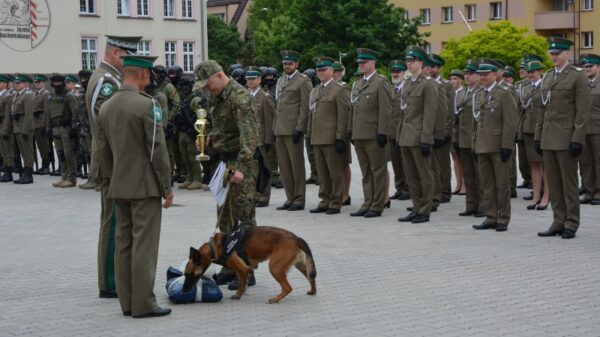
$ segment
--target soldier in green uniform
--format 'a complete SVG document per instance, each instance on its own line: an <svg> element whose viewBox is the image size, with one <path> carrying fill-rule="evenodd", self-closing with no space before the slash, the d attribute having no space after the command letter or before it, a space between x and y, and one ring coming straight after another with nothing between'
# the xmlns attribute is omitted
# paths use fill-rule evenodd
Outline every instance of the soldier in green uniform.
<svg viewBox="0 0 600 337"><path fill-rule="evenodd" d="M130 37L106 36L107 42L103 59L90 78L86 95L86 108L92 134L92 159L90 167L90 174L98 181L101 191L101 205L100 232L98 246L98 275L99 297L104 298L113 298L117 297L114 278L114 236L117 215L114 209L114 202L108 196L110 177L100 171L99 159L95 159L99 150L95 140L97 136L96 121L100 108L121 86L121 75L123 64L120 56L135 53L141 37Z"/></svg>
<svg viewBox="0 0 600 337"><path fill-rule="evenodd" d="M591 119L590 108L590 90L588 80L580 68L575 68L569 64L572 42L563 38L553 37L548 39L550 57L554 66L551 70L546 73L542 82L542 102L544 108L536 126L535 139L536 150L543 155L544 167L547 176L550 189L550 201L552 205L554 221L548 230L537 233L540 237L561 235L563 239L573 239L580 223L580 208L578 194L577 159L582 153L588 124Z"/></svg>
<svg viewBox="0 0 600 337"><path fill-rule="evenodd" d="M351 204L351 198L349 194L351 179L351 170L350 165L352 161L352 151L350 139L351 128L350 117L348 120L347 134L346 141L346 151L343 152L343 197L342 206L349 205ZM342 80L345 74L345 69L344 65L340 62L335 62L332 66L334 71L333 73L333 77L335 81L343 85L345 89L350 96L350 89L347 83Z"/></svg>
<svg viewBox="0 0 600 337"><path fill-rule="evenodd" d="M8 76L0 74L0 155L3 160L4 170L3 174L0 178L0 182L10 182L14 180L12 174L14 167L14 139L12 129L11 111L10 108L12 100L9 84L11 80Z"/></svg>
<svg viewBox="0 0 600 337"><path fill-rule="evenodd" d="M527 70L527 65L529 61L528 55L524 55L519 66L519 72L520 80L515 83L515 90L517 91L519 99L517 102L521 118L518 129L517 142L517 150L519 171L524 181L516 188L532 188L531 165L527 155L528 153L521 135L522 126L521 126L525 110L525 104L529 101L524 99L524 96L529 95L532 87Z"/></svg>
<svg viewBox="0 0 600 337"><path fill-rule="evenodd" d="M457 129L458 117L456 108L457 96L461 93L465 93L466 91L463 84L465 80L465 75L463 71L459 69L452 69L450 73L449 80L452 86L453 91L451 104L452 114L454 121L451 130L452 131L450 153L452 159L453 167L456 183L456 189L451 193L454 195L464 195L466 192L463 175L457 140Z"/></svg>
<svg viewBox="0 0 600 337"><path fill-rule="evenodd" d="M11 114L13 130L18 147L24 163L23 171L20 175L19 180L13 181L16 184L28 184L33 183L33 176L32 178L34 159L32 122L33 120L34 96L33 92L29 89L32 79L24 74L17 74L14 79L15 89L16 91L12 97L11 108Z"/></svg>
<svg viewBox="0 0 600 337"><path fill-rule="evenodd" d="M60 164L61 172L61 179L51 185L55 187L68 188L76 186L76 150L78 131L77 126L80 122L79 115L79 104L75 95L67 90L65 86L65 77L58 74L53 74L50 79L54 91L49 97L47 123L46 127L52 135Z"/></svg>
<svg viewBox="0 0 600 337"><path fill-rule="evenodd" d="M486 213L486 218L482 224L472 226L476 230L494 229L499 232L507 230L511 214L510 178L511 158L515 141L518 119L517 106L511 89L500 85L496 80L499 68L490 60L484 59L479 62L477 71L480 75L482 89L475 94L473 112L476 125L474 137L474 147L478 162L481 180L480 182L485 195L483 204L483 208Z"/></svg>
<svg viewBox="0 0 600 337"><path fill-rule="evenodd" d="M466 191L466 207L465 211L459 213L459 216L470 216L481 217L486 215L482 212L483 194L480 185L481 180L478 165L476 161L472 139L474 130L476 126L473 113L473 99L475 95L481 88L479 83L478 66L477 62L473 60L468 60L465 65L464 73L465 77L466 87L456 93L454 102L455 106L455 113L458 117L456 132L456 137L457 142L455 146L460 157Z"/></svg>
<svg viewBox="0 0 600 337"><path fill-rule="evenodd" d="M319 183L316 163L313 148L311 144L310 137L305 133L304 138L306 151L310 169L310 177L306 180L306 184L313 184L318 185ZM319 84L319 80L315 69L309 68L302 73L307 76L311 80L312 88L313 88ZM308 101L312 102L308 104L310 104L314 101L311 96Z"/></svg>
<svg viewBox="0 0 600 337"><path fill-rule="evenodd" d="M248 91L233 79L225 75L220 65L215 60L208 60L197 65L193 72L197 80L195 87L200 88L212 95L211 104L213 108L212 113L212 129L208 136L207 143L212 149L212 156L225 163L228 169L230 187L228 196L224 205L218 209L218 229L225 234L231 232L236 224L247 228L256 226L254 197L256 192L257 163L254 156L258 146L258 129L254 109ZM224 268L215 278L218 284L224 284L234 279L235 275L232 270ZM252 286L255 282L253 273L249 278L248 284ZM236 288L232 283L231 288Z"/></svg>
<svg viewBox="0 0 600 337"><path fill-rule="evenodd" d="M308 77L297 70L300 53L289 50L280 51L285 74L278 79L276 95L277 105L273 129L276 137L276 152L286 194L286 201L276 209L280 210L298 211L304 209L305 205L306 182L304 157L303 137L306 132L308 116L309 98L312 85Z"/></svg>
<svg viewBox="0 0 600 337"><path fill-rule="evenodd" d="M179 96L181 100L179 110L172 119L178 133L177 137L180 155L185 168L186 176L185 182L177 186L180 189L194 190L201 189L209 190L207 186L202 184L202 171L199 163L196 159L197 152L195 142L197 135L194 125L196 118L196 110L201 108L202 97L191 92L194 85L193 79L189 77L182 77L178 82Z"/></svg>
<svg viewBox="0 0 600 337"><path fill-rule="evenodd" d="M586 192L580 203L583 204L600 205L600 85L598 84L600 75L600 56L595 54L584 54L580 56L580 64L582 64L589 81L591 100L590 104L591 108L591 120L587 127L586 141L580 162L582 167L583 181L582 183Z"/></svg>
<svg viewBox="0 0 600 337"><path fill-rule="evenodd" d="M276 89L278 78L278 73L276 69L271 67L267 67L262 73L261 83L263 84L263 88L270 94L275 103L276 97ZM283 188L283 184L278 165L277 158L276 146L274 144L269 152L269 161L271 172L271 182L272 186L278 189Z"/></svg>
<svg viewBox="0 0 600 337"><path fill-rule="evenodd" d="M116 285L121 309L124 315L136 318L165 316L170 313L171 309L158 307L153 290L155 281L161 223L161 197L165 199L163 207L168 209L173 200L169 162L162 125L163 113L152 97L142 91L150 83L153 62L157 57L145 56L123 56L123 85L102 106L96 119L97 127L97 141L102 176L110 179L108 195L115 202L117 215L115 258L116 268Z"/></svg>
<svg viewBox="0 0 600 337"><path fill-rule="evenodd" d="M313 213L325 213L329 215L339 213L343 200L343 179L344 153L347 149L347 136L348 122L350 115L350 100L349 93L344 84L335 81L333 77L333 69L334 59L327 57L319 57L314 60L317 73L321 83L315 86L310 95L312 99L309 118L308 133L315 156L317 171L317 176L319 180L319 195L320 201L317 207L309 211Z"/></svg>
<svg viewBox="0 0 600 337"><path fill-rule="evenodd" d="M48 80L46 76L40 74L34 75L34 83L35 87L34 94L34 108L32 124L34 135L35 144L36 144L42 160L41 167L33 174L45 175L49 174L49 155L52 150L46 134L46 122L48 107L48 97L50 93L45 87Z"/></svg>
<svg viewBox="0 0 600 337"><path fill-rule="evenodd" d="M405 52L405 61L412 76L405 84L401 91L400 106L404 115L398 127L396 139L401 148L404 164L405 173L413 206L409 214L398 219L397 221L419 223L428 222L432 208L434 195L434 183L431 153L431 148L434 142L433 134L438 106L437 99L438 94L437 87L434 82L426 79L423 73L423 66L428 57L422 48L415 46L409 46Z"/></svg>
<svg viewBox="0 0 600 337"><path fill-rule="evenodd" d="M407 69L405 61L400 60L394 60L390 61L391 80L394 87L394 92L392 108L392 114L390 120L389 143L390 157L394 174L394 179L395 193L389 199L405 200L409 200L410 196L404 172L403 161L400 148L396 138L398 128L403 116L400 107L401 91L406 82L404 78Z"/></svg>
<svg viewBox="0 0 600 337"><path fill-rule="evenodd" d="M274 149L275 140L273 136L273 123L275 112L275 107L273 98L269 93L261 88L261 73L258 67L248 67L246 70L246 82L250 95L253 100L255 106L256 118L258 125L258 142L262 144L261 149L262 156L266 160L268 168L272 167L272 157L271 153ZM257 192L256 200L256 207L264 207L269 206L271 190L271 181L269 181L263 193Z"/></svg>
<svg viewBox="0 0 600 337"><path fill-rule="evenodd" d="M86 164L89 169L91 161L91 135L85 103L85 97L88 83L92 73L87 70L80 70L78 73L79 79L81 86L78 96L80 124L78 126L79 134L78 141L80 149L84 159L84 169ZM91 176L89 175L89 171L84 171L84 174L88 180L86 183L90 182Z"/></svg>
<svg viewBox="0 0 600 337"><path fill-rule="evenodd" d="M388 193L388 178L386 148L388 141L389 126L392 110L392 89L387 78L377 73L376 68L378 53L366 48L358 48L357 53L357 62L363 74L356 85L355 90L356 94L351 102L353 106L351 128L352 138L361 169L364 200L359 210L349 214L353 216L363 216L367 218L379 217L387 205Z"/></svg>

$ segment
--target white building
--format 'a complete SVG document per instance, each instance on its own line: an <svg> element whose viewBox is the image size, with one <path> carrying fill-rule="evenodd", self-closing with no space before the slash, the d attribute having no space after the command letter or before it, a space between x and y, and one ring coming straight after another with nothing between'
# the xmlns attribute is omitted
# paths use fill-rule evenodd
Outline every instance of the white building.
<svg viewBox="0 0 600 337"><path fill-rule="evenodd" d="M159 56L157 63L169 66L176 64L181 66L187 72L192 72L194 67L200 60L201 50L201 41L200 0L81 0L77 2L68 0L0 0L0 73L75 73L81 69L93 69L101 61L106 40L105 35L144 36L138 50L139 54Z"/></svg>

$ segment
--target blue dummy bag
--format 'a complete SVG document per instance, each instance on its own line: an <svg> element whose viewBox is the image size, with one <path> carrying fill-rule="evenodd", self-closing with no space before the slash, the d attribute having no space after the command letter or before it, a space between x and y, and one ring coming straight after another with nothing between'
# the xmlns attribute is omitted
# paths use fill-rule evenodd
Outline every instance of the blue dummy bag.
<svg viewBox="0 0 600 337"><path fill-rule="evenodd" d="M221 301L223 295L217 284L213 280L203 276L198 282L195 288L192 289L188 292L184 292L182 288L184 284L185 278L181 270L170 266L167 271L167 277L166 290L171 301L176 304L182 304L200 302L204 302L208 303Z"/></svg>

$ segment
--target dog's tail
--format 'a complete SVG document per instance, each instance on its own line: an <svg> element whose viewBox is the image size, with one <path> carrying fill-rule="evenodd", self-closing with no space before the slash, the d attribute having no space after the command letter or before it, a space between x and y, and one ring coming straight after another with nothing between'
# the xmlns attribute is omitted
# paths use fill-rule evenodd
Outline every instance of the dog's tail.
<svg viewBox="0 0 600 337"><path fill-rule="evenodd" d="M316 269L316 268L312 254L310 248L305 240L299 237L297 239L300 248L305 254L306 255L305 260L306 269L308 278L313 280L315 279L317 274Z"/></svg>

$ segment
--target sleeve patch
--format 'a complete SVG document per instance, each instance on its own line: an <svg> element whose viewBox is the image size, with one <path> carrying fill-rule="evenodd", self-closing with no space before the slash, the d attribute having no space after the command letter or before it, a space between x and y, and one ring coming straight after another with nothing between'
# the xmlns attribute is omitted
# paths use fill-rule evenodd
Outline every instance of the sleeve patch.
<svg viewBox="0 0 600 337"><path fill-rule="evenodd" d="M157 104L155 104L152 112L154 120L158 123L162 123L162 111L159 105Z"/></svg>
<svg viewBox="0 0 600 337"><path fill-rule="evenodd" d="M112 95L113 91L113 86L111 83L105 82L107 83L103 83L101 88L100 93L104 96L108 97Z"/></svg>

